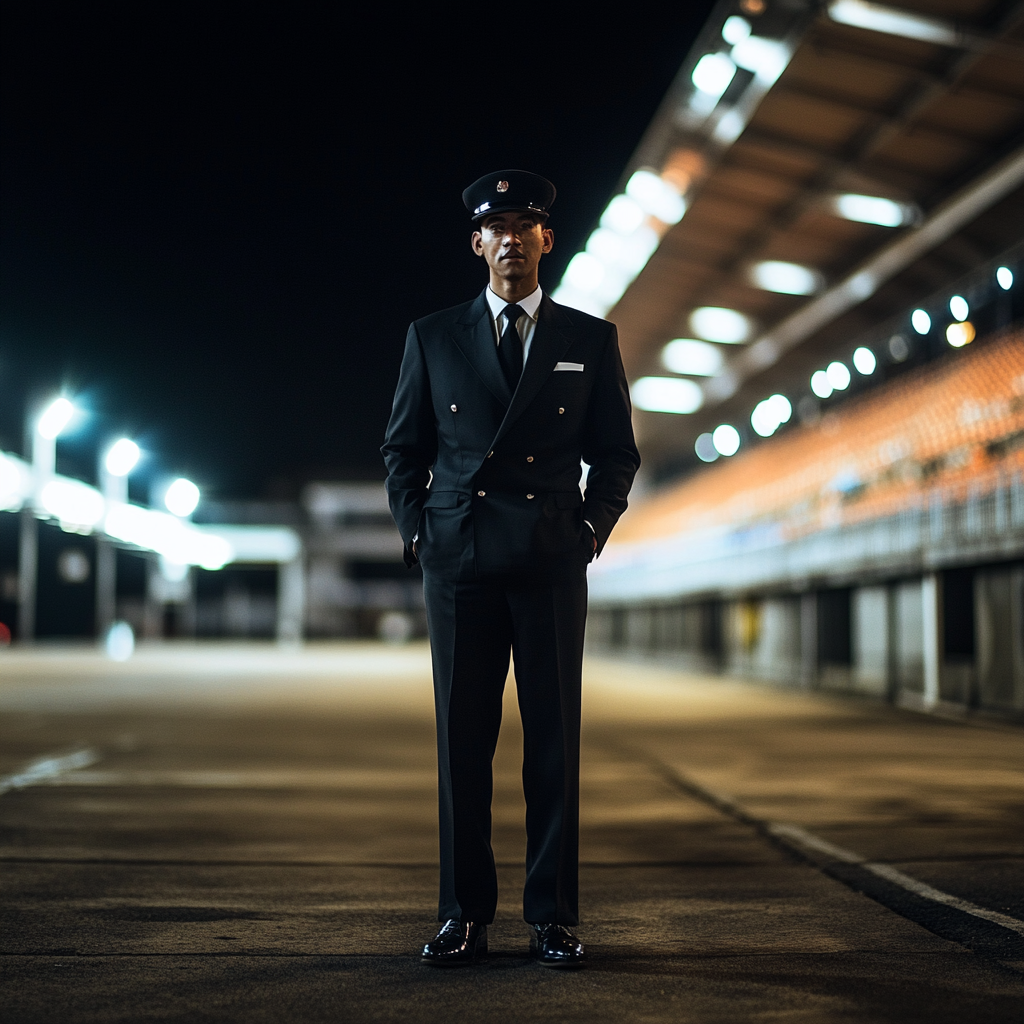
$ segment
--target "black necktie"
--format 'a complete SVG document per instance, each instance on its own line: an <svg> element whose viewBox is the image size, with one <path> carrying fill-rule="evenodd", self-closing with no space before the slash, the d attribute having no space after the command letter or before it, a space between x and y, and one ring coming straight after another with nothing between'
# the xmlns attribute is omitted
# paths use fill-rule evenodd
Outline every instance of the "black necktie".
<svg viewBox="0 0 1024 1024"><path fill-rule="evenodd" d="M506 319L506 325L500 339L499 348L499 357L505 377L511 391L515 392L523 367L523 348L517 325L519 318L526 313L518 304L509 304L504 309L502 314Z"/></svg>

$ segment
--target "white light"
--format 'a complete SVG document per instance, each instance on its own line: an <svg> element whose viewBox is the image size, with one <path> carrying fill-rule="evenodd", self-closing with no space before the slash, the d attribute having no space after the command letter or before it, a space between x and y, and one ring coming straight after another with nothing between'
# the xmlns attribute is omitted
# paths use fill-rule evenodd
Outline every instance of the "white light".
<svg viewBox="0 0 1024 1024"><path fill-rule="evenodd" d="M732 109L725 112L720 118L713 131L713 136L716 140L725 144L730 144L736 140L742 132L746 125L746 119L738 110Z"/></svg>
<svg viewBox="0 0 1024 1024"><path fill-rule="evenodd" d="M644 225L624 239L618 258L618 266L632 279L642 270L658 247L659 241L658 234L649 226Z"/></svg>
<svg viewBox="0 0 1024 1024"><path fill-rule="evenodd" d="M141 453L137 444L129 439L121 438L111 447L106 456L105 461L106 470L112 475L119 477L127 476L138 462Z"/></svg>
<svg viewBox="0 0 1024 1024"><path fill-rule="evenodd" d="M40 416L37 422L37 429L40 435L49 440L56 439L69 423L75 411L73 404L67 398L61 397L53 401Z"/></svg>
<svg viewBox="0 0 1024 1024"><path fill-rule="evenodd" d="M31 478L27 467L21 460L10 457L0 453L0 510L16 510L20 508L31 492Z"/></svg>
<svg viewBox="0 0 1024 1024"><path fill-rule="evenodd" d="M626 187L627 196L635 200L646 213L667 224L676 224L682 217L686 208L683 199L672 185L651 171L639 170L630 177Z"/></svg>
<svg viewBox="0 0 1024 1024"><path fill-rule="evenodd" d="M756 433L763 437L771 436L781 424L788 422L792 415L792 406L788 399L780 394L775 394L762 401L756 406L751 415L751 424Z"/></svg>
<svg viewBox="0 0 1024 1024"><path fill-rule="evenodd" d="M106 635L105 644L107 656L112 660L120 662L126 661L132 656L135 646L135 637L131 627L127 622L120 621L112 624Z"/></svg>
<svg viewBox="0 0 1024 1024"><path fill-rule="evenodd" d="M160 573L163 579L172 583L179 583L184 581L189 575L189 564L173 561L162 555L159 560Z"/></svg>
<svg viewBox="0 0 1024 1024"><path fill-rule="evenodd" d="M837 361L832 361L825 370L829 382L834 390L839 391L846 390L849 386L851 382L851 375L849 370L844 363Z"/></svg>
<svg viewBox="0 0 1024 1024"><path fill-rule="evenodd" d="M826 399L832 395L834 389L825 370L817 370L812 375L810 379L810 385L812 392L819 398Z"/></svg>
<svg viewBox="0 0 1024 1024"><path fill-rule="evenodd" d="M844 194L835 197L833 201L834 210L840 216L848 220L888 227L898 227L913 220L913 211L905 205L886 198L854 194Z"/></svg>
<svg viewBox="0 0 1024 1024"><path fill-rule="evenodd" d="M695 333L706 340L730 344L742 343L747 340L752 332L752 325L747 317L735 310L721 307L699 307L692 312L690 319L690 324Z"/></svg>
<svg viewBox="0 0 1024 1024"><path fill-rule="evenodd" d="M630 234L642 224L645 218L645 212L637 202L625 195L621 194L614 197L609 203L600 220L601 227L611 230L619 234L626 235Z"/></svg>
<svg viewBox="0 0 1024 1024"><path fill-rule="evenodd" d="M695 66L691 76L694 86L703 93L717 99L726 91L736 72L736 66L730 58L725 53L716 53L703 55Z"/></svg>
<svg viewBox="0 0 1024 1024"><path fill-rule="evenodd" d="M740 446L740 436L736 428L729 424L721 424L712 432L712 441L716 450L723 456L732 456L737 452Z"/></svg>
<svg viewBox="0 0 1024 1024"><path fill-rule="evenodd" d="M931 329L931 319L928 313L922 309L915 309L911 316L911 323L914 330L921 335L927 335Z"/></svg>
<svg viewBox="0 0 1024 1024"><path fill-rule="evenodd" d="M630 390L632 401L639 408L647 411L680 414L689 414L698 410L703 402L703 392L699 385L687 379L648 376L640 378L633 383Z"/></svg>
<svg viewBox="0 0 1024 1024"><path fill-rule="evenodd" d="M103 526L104 532L111 537L137 547L154 551L174 563L181 565L199 565L207 569L218 569L234 559L234 547L226 538L199 529L170 514L125 503L113 503L107 513Z"/></svg>
<svg viewBox="0 0 1024 1024"><path fill-rule="evenodd" d="M50 515L58 519L62 528L70 530L91 530L103 517L105 509L104 499L98 490L82 482L68 478L61 477L50 480L43 488L40 494L40 502L43 509Z"/></svg>
<svg viewBox="0 0 1024 1024"><path fill-rule="evenodd" d="M951 315L958 321L964 321L968 319L969 313L969 305L965 298L959 295L953 295L949 302L949 307Z"/></svg>
<svg viewBox="0 0 1024 1024"><path fill-rule="evenodd" d="M863 346L857 348L853 354L852 360L856 369L861 375L871 375L875 370L877 365L877 361L873 352L869 349Z"/></svg>
<svg viewBox="0 0 1024 1024"><path fill-rule="evenodd" d="M600 260L590 253L582 252L575 255L567 266L565 277L568 283L573 287L583 292L594 291L599 287L604 277L604 269Z"/></svg>
<svg viewBox="0 0 1024 1024"><path fill-rule="evenodd" d="M675 339L667 344L662 351L661 360L666 369L676 373L703 376L712 376L719 372L723 364L723 357L720 349L710 343L693 339Z"/></svg>
<svg viewBox="0 0 1024 1024"><path fill-rule="evenodd" d="M757 78L767 83L774 83L785 69L790 59L789 49L782 43L777 41L755 36L751 36L736 43L731 52L732 61L738 66L755 74Z"/></svg>
<svg viewBox="0 0 1024 1024"><path fill-rule="evenodd" d="M750 271L750 279L757 287L778 293L798 295L811 295L819 289L821 282L820 275L811 269L797 264L780 261L764 261L754 265Z"/></svg>
<svg viewBox="0 0 1024 1024"><path fill-rule="evenodd" d="M1008 290L1012 287L1014 280L1013 272L1008 267L1002 266L996 270L996 279L1000 288L1004 290Z"/></svg>
<svg viewBox="0 0 1024 1024"><path fill-rule="evenodd" d="M164 500L165 507L174 515L183 518L189 516L196 508L200 499L200 492L198 487L192 482L184 478L179 478L172 482L165 493Z"/></svg>
<svg viewBox="0 0 1024 1024"><path fill-rule="evenodd" d="M713 438L711 433L702 433L697 437L694 448L696 454L703 462L710 463L716 461L720 456L714 445Z"/></svg>
<svg viewBox="0 0 1024 1024"><path fill-rule="evenodd" d="M836 22L864 29L942 45L955 46L958 42L958 35L952 26L939 20L863 0L833 0L828 9L829 16Z"/></svg>
<svg viewBox="0 0 1024 1024"><path fill-rule="evenodd" d="M722 36L725 41L731 45L738 43L750 36L752 30L749 22L745 18L734 15L727 18L722 29Z"/></svg>

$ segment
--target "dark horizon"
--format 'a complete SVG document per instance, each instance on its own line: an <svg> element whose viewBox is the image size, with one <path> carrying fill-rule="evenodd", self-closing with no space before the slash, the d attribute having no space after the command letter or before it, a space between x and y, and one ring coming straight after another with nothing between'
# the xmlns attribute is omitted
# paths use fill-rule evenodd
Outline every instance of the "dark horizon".
<svg viewBox="0 0 1024 1024"><path fill-rule="evenodd" d="M486 283L483 268L468 246L471 227L459 194L477 176L500 167L523 166L551 178L560 191L552 216L557 248L542 267L542 284L550 291L599 214L712 5L706 3L611 25L552 23L537 42L504 42L501 13L465 24L434 24L430 15L395 26L381 13L354 41L339 13L247 10L243 26L228 15L119 7L7 9L4 42L2 304L0 330L0 449L20 451L23 411L29 396L65 389L91 413L80 431L59 443L61 470L89 479L101 439L126 431L152 454L133 486L144 494L148 476L178 472L194 477L211 498L289 497L310 478L384 478L379 453L407 325L413 319L469 299Z"/></svg>

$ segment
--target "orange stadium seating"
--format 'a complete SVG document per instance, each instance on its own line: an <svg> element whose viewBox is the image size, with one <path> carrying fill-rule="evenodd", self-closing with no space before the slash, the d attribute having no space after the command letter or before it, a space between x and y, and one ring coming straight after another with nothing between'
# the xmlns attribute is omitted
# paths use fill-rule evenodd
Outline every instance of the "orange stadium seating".
<svg viewBox="0 0 1024 1024"><path fill-rule="evenodd" d="M739 527L766 522L782 523L786 536L796 536L823 528L887 516L922 503L937 493L944 501L963 500L969 493L984 494L1024 470L1024 332L1019 330L947 355L826 412L817 423L798 426L730 459L724 459L680 483L639 502L625 514L612 540L616 544L635 543L724 523Z"/></svg>

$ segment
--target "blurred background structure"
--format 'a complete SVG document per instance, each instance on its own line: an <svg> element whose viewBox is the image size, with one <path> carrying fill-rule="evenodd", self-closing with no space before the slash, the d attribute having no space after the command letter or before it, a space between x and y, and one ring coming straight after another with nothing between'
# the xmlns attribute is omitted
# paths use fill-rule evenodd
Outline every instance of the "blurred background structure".
<svg viewBox="0 0 1024 1024"><path fill-rule="evenodd" d="M634 500L593 574L589 642L593 650L668 660L787 685L857 691L920 709L1024 716L1024 9L1002 0L920 0L897 7L862 0L726 0L694 12L693 41L615 187L590 200L598 216L573 250L547 265L555 299L617 322L644 463ZM383 490L371 473L302 472L301 486L271 501L205 494L193 508L164 511L170 480L151 486L148 503L129 478L100 466L93 484L58 472L55 446L64 426L39 426L55 406L32 408L21 454L0 455L0 618L19 638L106 636L116 620L141 637L381 637L398 642L425 633L418 579L403 564ZM380 393L350 382L351 399L335 403L370 437L368 406L383 425L397 364L399 344L381 346L365 331L343 345L345 374L386 347L387 370L374 369ZM323 360L253 359L312 389ZM433 191L426 166L410 177L400 163L403 202L420 187ZM398 307L404 298L382 261L364 260ZM295 393L288 417L324 444ZM567 181L556 218L587 188ZM327 418L323 401L302 402L310 417Z"/></svg>

